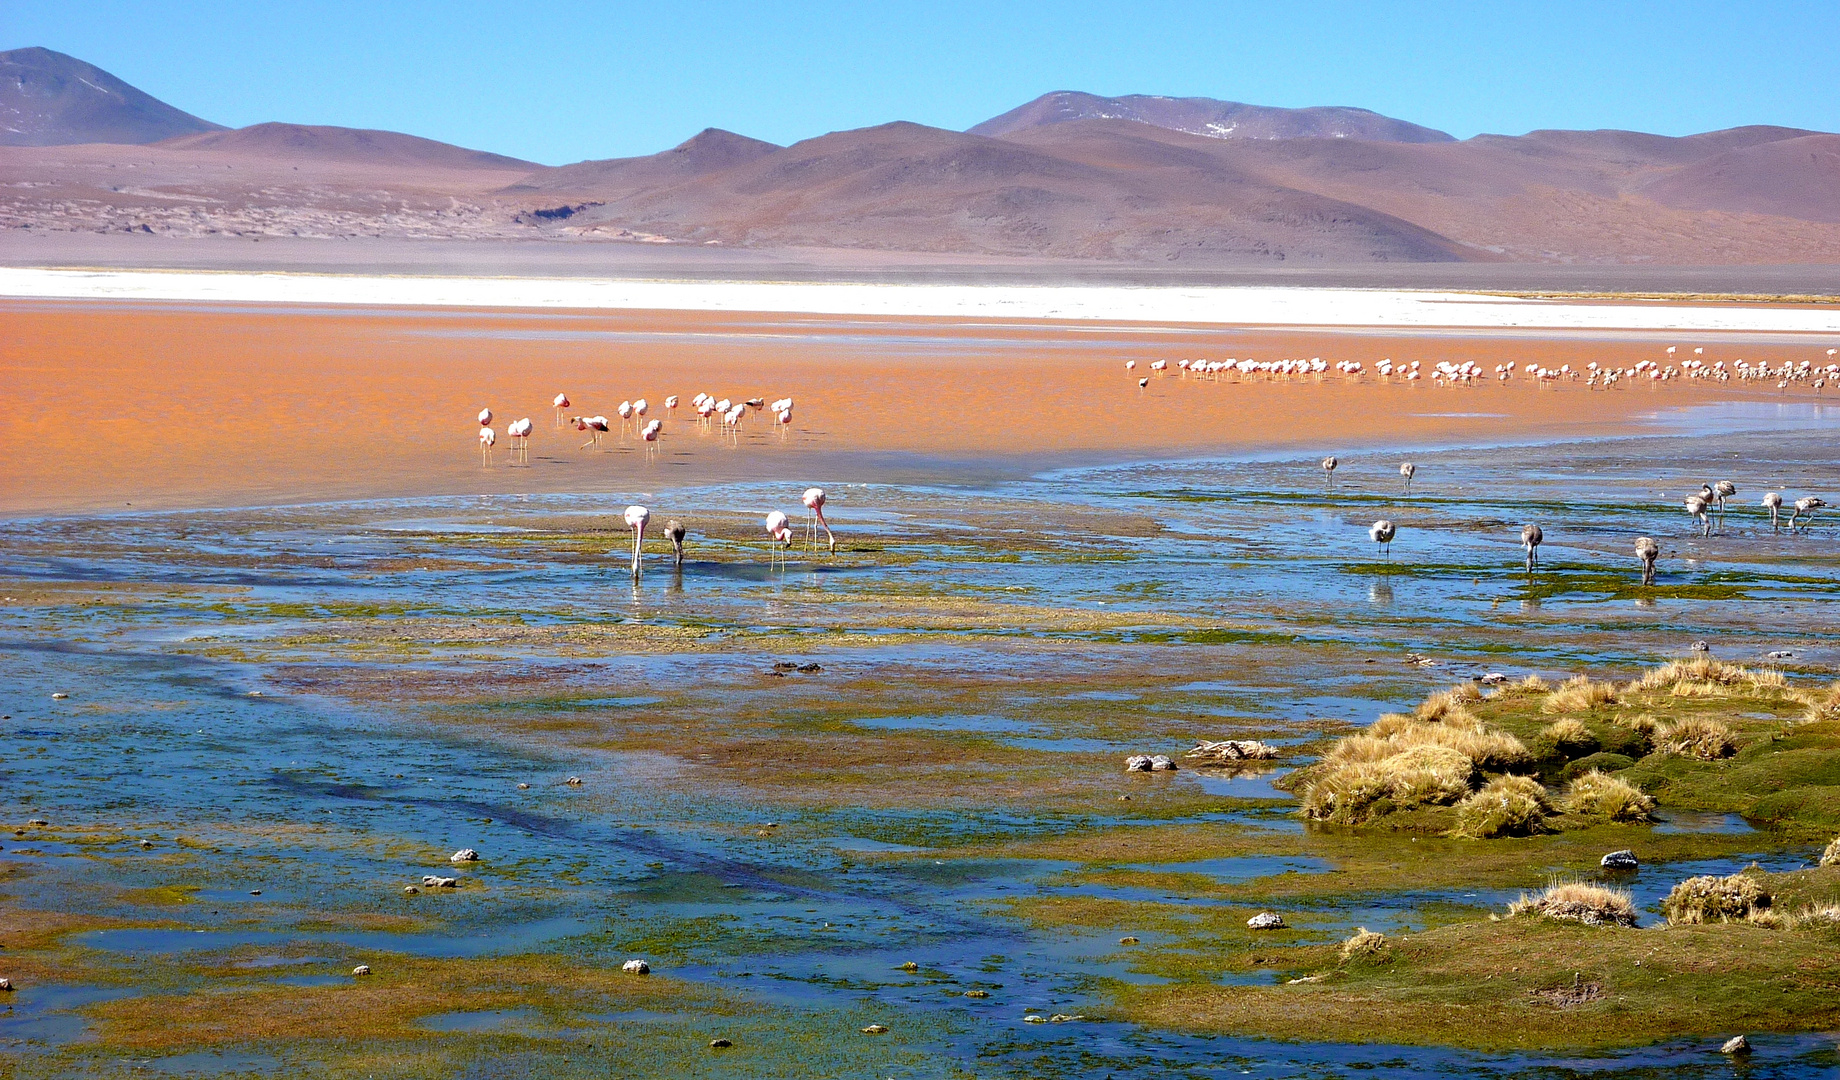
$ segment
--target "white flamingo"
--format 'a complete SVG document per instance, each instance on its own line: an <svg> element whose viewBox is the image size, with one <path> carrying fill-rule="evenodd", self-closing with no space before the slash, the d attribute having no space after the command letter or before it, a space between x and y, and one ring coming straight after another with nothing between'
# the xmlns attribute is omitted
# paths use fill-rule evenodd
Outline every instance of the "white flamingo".
<svg viewBox="0 0 1840 1080"><path fill-rule="evenodd" d="M1538 562L1538 548L1543 542L1543 531L1538 524L1526 524L1523 529L1521 535L1521 541L1526 553L1526 562L1527 572L1531 575Z"/></svg>
<svg viewBox="0 0 1840 1080"><path fill-rule="evenodd" d="M624 513L624 519L627 526L633 533L633 544L631 569L632 575L636 581L641 573L641 556L644 532L650 518L649 508L637 504L628 506Z"/></svg>
<svg viewBox="0 0 1840 1080"><path fill-rule="evenodd" d="M1783 504L1782 495L1773 491L1766 493L1761 502L1761 506L1769 511L1773 529L1780 532L1780 510Z"/></svg>
<svg viewBox="0 0 1840 1080"><path fill-rule="evenodd" d="M1381 519L1371 525L1369 531L1370 540L1382 548L1390 563L1390 545L1396 534L1396 526L1391 520Z"/></svg>
<svg viewBox="0 0 1840 1080"><path fill-rule="evenodd" d="M807 489L802 496L803 504L813 516L813 520L808 521L811 543L815 548L815 539L818 527L822 527L827 539L829 551L834 554L835 550L835 540L822 511L826 502L826 494L823 488L813 487Z"/></svg>
<svg viewBox="0 0 1840 1080"><path fill-rule="evenodd" d="M1642 565L1642 585L1647 586L1654 586L1655 564L1659 554L1658 544L1650 537L1644 536L1637 539L1635 546L1635 552Z"/></svg>

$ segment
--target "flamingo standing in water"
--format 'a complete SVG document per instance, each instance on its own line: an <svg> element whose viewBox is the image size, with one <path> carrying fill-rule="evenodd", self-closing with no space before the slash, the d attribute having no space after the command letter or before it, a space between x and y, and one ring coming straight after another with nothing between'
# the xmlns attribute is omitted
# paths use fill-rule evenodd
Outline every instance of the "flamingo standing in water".
<svg viewBox="0 0 1840 1080"><path fill-rule="evenodd" d="M656 446L662 424L659 420L654 419L648 422L640 432L640 436L644 443L644 451L648 461L655 460L655 454Z"/></svg>
<svg viewBox="0 0 1840 1080"><path fill-rule="evenodd" d="M526 417L509 424L506 429L507 436L512 440L512 448L515 455L520 455L527 459L528 449L528 441L534 425L530 418Z"/></svg>
<svg viewBox="0 0 1840 1080"><path fill-rule="evenodd" d="M1382 519L1373 523L1369 530L1370 540L1383 548L1385 555L1390 563L1390 545L1396 534L1396 525L1390 520Z"/></svg>
<svg viewBox="0 0 1840 1080"><path fill-rule="evenodd" d="M1332 487L1334 471L1338 464L1338 459L1332 455L1323 459L1321 463L1328 485Z"/></svg>
<svg viewBox="0 0 1840 1080"><path fill-rule="evenodd" d="M1659 555L1659 545L1650 537L1644 536L1637 539L1635 546L1635 552L1642 566L1642 585L1647 586L1654 586L1655 563Z"/></svg>
<svg viewBox="0 0 1840 1080"><path fill-rule="evenodd" d="M1713 497L1716 503L1720 529L1722 528L1726 500L1738 494L1734 483L1728 480L1720 480L1713 486Z"/></svg>
<svg viewBox="0 0 1840 1080"><path fill-rule="evenodd" d="M1778 492L1767 492L1760 504L1769 511L1773 529L1780 532L1780 510L1783 503L1782 497Z"/></svg>
<svg viewBox="0 0 1840 1080"><path fill-rule="evenodd" d="M482 464L490 464L491 458L491 452L496 440L495 432L489 427L482 427L479 432L478 440L482 453Z"/></svg>
<svg viewBox="0 0 1840 1080"><path fill-rule="evenodd" d="M628 430L628 422L633 414L633 404L629 401L622 401L617 410L618 415L622 421L622 436L624 437Z"/></svg>
<svg viewBox="0 0 1840 1080"><path fill-rule="evenodd" d="M1527 572L1531 575L1538 562L1538 548L1543 542L1543 531L1538 524L1529 524L1523 527L1521 535L1521 541L1526 553L1526 562Z"/></svg>
<svg viewBox="0 0 1840 1080"><path fill-rule="evenodd" d="M570 407L570 401L565 393L558 393L553 399L552 403L555 410L556 427L561 428L564 424L564 410Z"/></svg>
<svg viewBox="0 0 1840 1080"><path fill-rule="evenodd" d="M579 431L591 432L590 440L580 448L598 447L602 437L610 428L607 418L602 415L592 417L576 417L575 421Z"/></svg>
<svg viewBox="0 0 1840 1080"><path fill-rule="evenodd" d="M479 425L483 427L490 425L493 419L493 412L488 408L484 408L479 412L477 417Z"/></svg>
<svg viewBox="0 0 1840 1080"><path fill-rule="evenodd" d="M671 519L666 521L665 534L672 544L674 549L674 565L678 568L682 567L686 529L681 520Z"/></svg>
<svg viewBox="0 0 1840 1080"><path fill-rule="evenodd" d="M1403 490L1409 492L1411 482L1415 474L1416 468L1415 464L1409 461L1402 464L1399 468L1399 472L1403 479Z"/></svg>
<svg viewBox="0 0 1840 1080"><path fill-rule="evenodd" d="M826 502L826 492L820 487L811 487L802 494L802 502L815 519L808 522L808 531L813 548L818 527L822 527L827 539L829 552L835 553L835 539L823 514L823 508Z"/></svg>
<svg viewBox="0 0 1840 1080"><path fill-rule="evenodd" d="M1828 505L1824 500L1818 497L1810 496L1795 500L1790 525L1792 532L1798 531L1796 522L1805 514L1809 520L1809 525L1802 525L1799 531L1805 531L1811 525L1814 512L1819 509Z"/></svg>
<svg viewBox="0 0 1840 1080"><path fill-rule="evenodd" d="M770 565L783 561L780 549L791 546L793 536L787 515L780 511L775 510L768 513L764 520L765 528L769 537Z"/></svg>
<svg viewBox="0 0 1840 1080"><path fill-rule="evenodd" d="M1711 521L1707 513L1708 503L1707 499L1698 494L1687 497L1684 503L1685 510L1691 516L1699 520L1703 528L1702 535L1709 536L1711 531Z"/></svg>
<svg viewBox="0 0 1840 1080"><path fill-rule="evenodd" d="M669 395L664 400L664 404L668 412L674 416L674 411L680 401L678 395Z"/></svg>
<svg viewBox="0 0 1840 1080"><path fill-rule="evenodd" d="M631 572L635 580L639 578L641 571L641 555L644 531L649 521L650 511L642 505L632 505L626 508L624 515L625 524L633 531L633 542Z"/></svg>

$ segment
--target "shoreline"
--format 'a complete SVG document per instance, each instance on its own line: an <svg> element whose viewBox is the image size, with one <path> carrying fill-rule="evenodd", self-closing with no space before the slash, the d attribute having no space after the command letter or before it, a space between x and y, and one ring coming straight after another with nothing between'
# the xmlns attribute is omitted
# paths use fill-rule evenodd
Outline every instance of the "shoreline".
<svg viewBox="0 0 1840 1080"><path fill-rule="evenodd" d="M1180 326L1334 329L1360 328L1386 333L1435 330L1576 332L1745 333L1840 339L1840 307L1823 303L1802 306L1588 298L1554 299L1477 292L1280 285L1006 285L726 280L378 275L202 270L89 270L0 267L0 297L13 300L103 301L483 310L746 313L846 317L1000 319L1063 323L1112 322Z"/></svg>

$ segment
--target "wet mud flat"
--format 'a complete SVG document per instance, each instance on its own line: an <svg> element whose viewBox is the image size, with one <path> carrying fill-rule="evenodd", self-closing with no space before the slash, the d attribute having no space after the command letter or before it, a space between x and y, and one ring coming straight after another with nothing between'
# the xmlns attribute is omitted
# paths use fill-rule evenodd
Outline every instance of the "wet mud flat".
<svg viewBox="0 0 1840 1080"><path fill-rule="evenodd" d="M1329 487L1312 457L1197 461L1072 470L976 488L827 484L838 552L801 545L777 571L757 537L762 511L795 508L799 485L718 483L653 497L652 513L688 521L691 547L680 573L657 544L637 585L624 570L623 494L466 497L13 521L0 528L7 679L0 732L6 831L0 835L1 1038L16 1076L211 1075L1062 1076L1725 1075L1729 1016L1677 1007L1665 987L1602 974L1602 1000L1546 995L1649 933L1685 968L1717 958L1714 927L1657 929L1662 897L1685 876L1756 871L1814 882L1827 823L1662 803L1661 819L1481 841L1386 825L1305 821L1289 777L1385 714L1481 676L1630 680L1705 641L1715 657L1770 669L1812 694L1833 678L1840 583L1829 526L1790 536L1735 502L1719 532L1698 538L1677 495L1729 475L1750 507L1764 488L1813 491L1834 464L1821 424L1739 435L1756 417L1696 412L1675 436L1419 452L1409 493L1392 454L1348 454ZM1752 1076L1814 1076L1840 1068L1819 998L1831 944L1743 925L1760 954L1813 942L1802 981L1745 1006ZM1626 846L1643 859L1627 886L1645 924L1613 939L1507 917L1509 903L1560 876L1596 880L1602 853ZM1503 933L1523 934L1527 972L1437 969L1452 940L1500 948ZM1238 771L1197 769L1181 754L1198 741L1264 740L1281 755ZM1359 927L1387 936L1398 957L1379 973L1343 970L1333 954ZM1452 1013L1451 987L1471 978L1514 987L1504 1008ZM1733 724L1789 723L1801 705L1733 703ZM1658 585L1637 588L1634 536L1662 542ZM1528 519L1546 528L1541 570L1528 577L1517 538ZM1302 1009L1285 994L1367 994L1376 1006ZM1125 774L1125 756L1171 754L1176 773ZM1400 523L1390 559L1365 538L1376 517ZM1260 911L1281 913L1285 930L1248 930Z"/></svg>

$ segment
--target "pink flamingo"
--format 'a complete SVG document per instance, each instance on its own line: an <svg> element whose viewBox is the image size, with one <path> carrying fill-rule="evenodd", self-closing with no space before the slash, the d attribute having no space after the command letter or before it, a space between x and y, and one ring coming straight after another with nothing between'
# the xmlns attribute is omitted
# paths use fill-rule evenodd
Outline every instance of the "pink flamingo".
<svg viewBox="0 0 1840 1080"><path fill-rule="evenodd" d="M482 453L482 464L490 464L492 448L496 440L495 432L489 427L482 427L479 432L478 440Z"/></svg>
<svg viewBox="0 0 1840 1080"><path fill-rule="evenodd" d="M599 445L602 435L609 430L609 423L606 417L602 416L580 417L575 418L578 430L592 432L590 440L583 444L581 448L586 448Z"/></svg>
<svg viewBox="0 0 1840 1080"><path fill-rule="evenodd" d="M802 494L802 503L814 517L815 521L809 523L809 534L814 548L817 528L822 526L827 539L829 551L834 554L835 550L835 539L823 514L823 508L826 502L826 493L821 487L811 487Z"/></svg>
<svg viewBox="0 0 1840 1080"><path fill-rule="evenodd" d="M787 515L775 509L766 515L764 523L769 538L770 565L783 562L780 549L791 546L793 536Z"/></svg>
<svg viewBox="0 0 1840 1080"><path fill-rule="evenodd" d="M570 401L565 393L558 393L554 398L552 403L555 410L556 426L560 429L564 423L564 410L570 407Z"/></svg>
<svg viewBox="0 0 1840 1080"><path fill-rule="evenodd" d="M656 445L662 425L661 421L655 419L648 422L640 432L640 436L645 444L644 449L648 461L655 459L655 451Z"/></svg>
<svg viewBox="0 0 1840 1080"><path fill-rule="evenodd" d="M629 401L623 401L616 411L622 422L622 432L623 438L628 429L627 424L633 414L633 404Z"/></svg>
<svg viewBox="0 0 1840 1080"><path fill-rule="evenodd" d="M641 555L644 531L649 521L650 511L642 505L631 505L625 509L624 517L625 523L633 533L632 574L635 580L641 575Z"/></svg>
<svg viewBox="0 0 1840 1080"><path fill-rule="evenodd" d="M488 407L480 411L477 417L479 425L482 427L489 426L493 419L493 413Z"/></svg>

